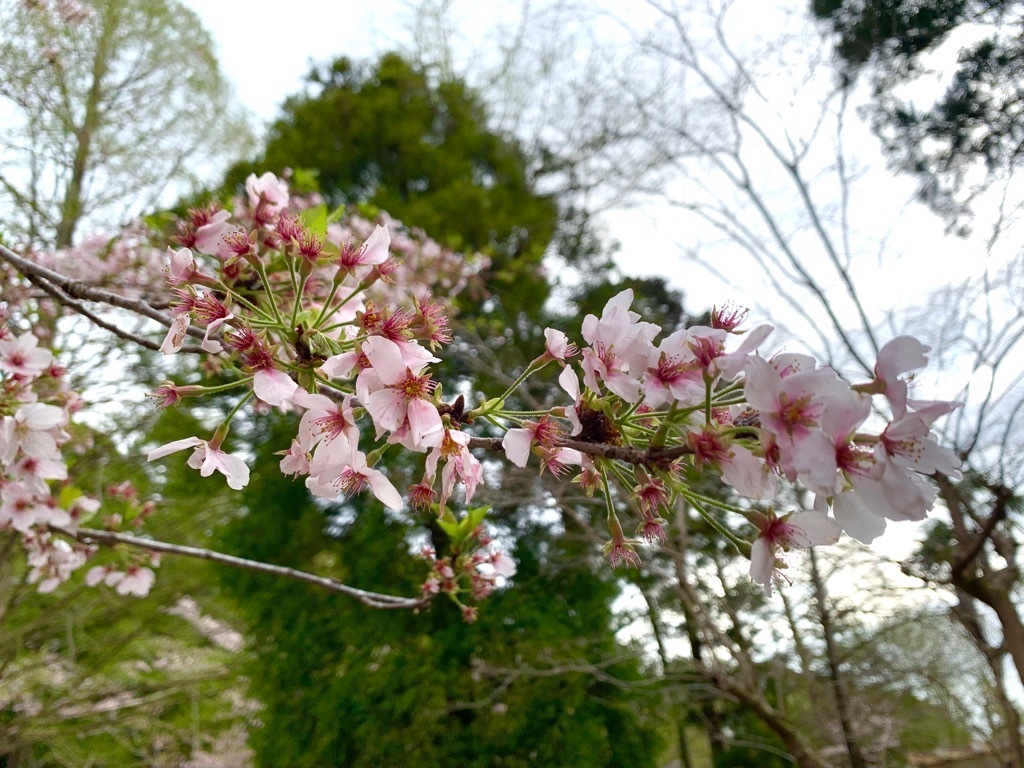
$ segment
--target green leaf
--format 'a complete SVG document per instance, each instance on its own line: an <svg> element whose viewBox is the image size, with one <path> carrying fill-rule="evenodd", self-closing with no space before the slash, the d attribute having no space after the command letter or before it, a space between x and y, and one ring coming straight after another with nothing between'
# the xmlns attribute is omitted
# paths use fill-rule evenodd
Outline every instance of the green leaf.
<svg viewBox="0 0 1024 768"><path fill-rule="evenodd" d="M460 522L454 522L442 519L437 521L440 528L454 541L459 540L460 528Z"/></svg>
<svg viewBox="0 0 1024 768"><path fill-rule="evenodd" d="M325 237L328 222L326 204L321 204L315 207L305 210L299 215L306 227L316 236L321 238Z"/></svg>

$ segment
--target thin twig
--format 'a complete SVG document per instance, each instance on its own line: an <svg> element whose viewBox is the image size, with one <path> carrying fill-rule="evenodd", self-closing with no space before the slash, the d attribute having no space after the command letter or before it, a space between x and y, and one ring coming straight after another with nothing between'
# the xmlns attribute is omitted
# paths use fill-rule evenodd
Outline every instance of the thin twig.
<svg viewBox="0 0 1024 768"><path fill-rule="evenodd" d="M667 448L649 448L643 449L626 446L620 446L569 439L561 439L559 445L577 450L585 454L602 458L621 461L632 464L656 466L664 465L682 456L692 454L694 450L688 446L678 446ZM470 437L469 446L497 453L503 452L502 438Z"/></svg>
<svg viewBox="0 0 1024 768"><path fill-rule="evenodd" d="M88 319L97 326L113 333L121 338L153 351L161 351L161 344L154 341L126 331L112 323L107 322L85 307L83 303L69 296L58 287L41 277L34 275L25 275L27 279L34 285L63 305ZM179 352L196 354L205 352L199 345L183 345Z"/></svg>
<svg viewBox="0 0 1024 768"><path fill-rule="evenodd" d="M58 287L71 298L104 303L131 311L154 320L169 327L175 322L169 314L156 310L148 303L140 299L131 299L112 292L101 289L82 281L75 280L33 262L0 244L0 257L24 275L39 277ZM204 338L204 331L195 327L189 327L186 332L196 338Z"/></svg>
<svg viewBox="0 0 1024 768"><path fill-rule="evenodd" d="M332 578L320 576L292 568L237 557L209 550L159 541L120 533L91 529L78 529L74 531L62 527L51 525L51 530L86 543L94 543L106 546L122 544L153 551L211 561L247 570L271 574L309 583L331 591L347 595L370 607L384 609L414 609L425 607L430 599L423 597L416 598L396 596L359 589Z"/></svg>

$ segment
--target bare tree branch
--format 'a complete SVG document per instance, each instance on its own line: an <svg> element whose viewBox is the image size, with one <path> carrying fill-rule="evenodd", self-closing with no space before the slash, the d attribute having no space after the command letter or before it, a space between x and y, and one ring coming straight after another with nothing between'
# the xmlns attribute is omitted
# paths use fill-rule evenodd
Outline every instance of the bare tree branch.
<svg viewBox="0 0 1024 768"><path fill-rule="evenodd" d="M73 530L51 525L51 530L79 541L110 546L121 544L152 551L210 561L252 571L270 574L308 583L330 591L344 594L372 608L385 609L419 609L427 606L431 600L425 597L403 597L368 591L347 585L336 579L320 576L292 568L247 559L199 548L169 543L131 535L92 529L81 529Z"/></svg>

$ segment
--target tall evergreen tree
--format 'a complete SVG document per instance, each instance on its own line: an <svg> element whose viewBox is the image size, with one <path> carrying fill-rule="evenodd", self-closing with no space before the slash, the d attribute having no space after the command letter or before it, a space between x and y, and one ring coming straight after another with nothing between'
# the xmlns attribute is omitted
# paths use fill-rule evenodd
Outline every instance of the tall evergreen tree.
<svg viewBox="0 0 1024 768"><path fill-rule="evenodd" d="M373 64L358 64L344 57L313 69L308 76L306 92L286 100L281 116L273 123L263 156L255 163L242 163L228 173L228 184L238 184L253 170L307 169L315 172L315 187L331 204L368 203L414 227L420 227L441 243L458 250L488 252L494 263L488 282L491 288L513 302L512 310L543 303L549 289L540 273L540 262L557 225L557 206L552 199L537 192L531 181L529 161L515 142L490 131L482 104L461 80L434 80L425 68L389 53Z"/></svg>

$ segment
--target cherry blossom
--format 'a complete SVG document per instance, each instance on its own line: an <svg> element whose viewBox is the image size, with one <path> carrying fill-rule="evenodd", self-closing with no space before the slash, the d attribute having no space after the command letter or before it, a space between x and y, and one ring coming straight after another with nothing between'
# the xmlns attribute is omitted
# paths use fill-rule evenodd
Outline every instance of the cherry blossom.
<svg viewBox="0 0 1024 768"><path fill-rule="evenodd" d="M443 458L446 462L442 472L442 489L439 502L443 507L452 494L456 480L461 480L465 488L465 498L466 504L471 501L477 487L483 479L483 468L480 462L468 449L469 435L459 430L445 429L441 443L429 453L426 462L426 474L431 477L435 475L438 461Z"/></svg>
<svg viewBox="0 0 1024 768"><path fill-rule="evenodd" d="M253 388L256 395L259 399L271 405L280 406L289 403L297 388L296 382L284 372L271 367L258 369L254 375Z"/></svg>
<svg viewBox="0 0 1024 768"><path fill-rule="evenodd" d="M349 453L343 460L326 467L317 474L307 478L306 486L314 495L329 500L336 500L343 495L350 496L369 488L376 498L393 510L400 510L403 506L401 495L387 477L381 472L369 466L365 454L351 446Z"/></svg>
<svg viewBox="0 0 1024 768"><path fill-rule="evenodd" d="M270 212L275 213L284 209L289 201L289 193L287 185L276 177L273 173L267 172L258 177L254 174L250 174L245 183L246 190L250 204L256 208L261 202Z"/></svg>
<svg viewBox="0 0 1024 768"><path fill-rule="evenodd" d="M247 466L241 458L224 452L210 442L193 436L168 443L147 453L147 460L152 461L188 448L195 448L187 463L190 468L199 469L201 477L209 477L215 471L221 472L225 477L230 488L240 490L248 484L250 472Z"/></svg>
<svg viewBox="0 0 1024 768"><path fill-rule="evenodd" d="M357 383L358 397L377 426L378 437L385 431L397 431L407 425L413 449L424 449L436 446L441 439L443 427L437 408L429 399L433 393L433 383L428 375L419 375L425 365L408 366L398 345L394 342L381 337L370 337L363 343L363 351L373 367L361 372Z"/></svg>
<svg viewBox="0 0 1024 768"><path fill-rule="evenodd" d="M187 248L182 248L176 251L168 247L169 266L167 272L167 282L172 285L188 284L196 277L199 271L191 250Z"/></svg>
<svg viewBox="0 0 1024 768"><path fill-rule="evenodd" d="M766 597L771 595L773 576L775 572L778 553L793 548L805 548L815 545L836 543L840 534L840 526L826 515L816 511L802 511L778 517L770 510L767 515L757 515L757 522L760 532L752 546L751 555L750 576L753 582L763 585Z"/></svg>
<svg viewBox="0 0 1024 768"><path fill-rule="evenodd" d="M907 405L908 387L907 380L899 377L900 375L923 367L927 364L926 354L930 348L911 336L898 336L884 345L879 352L874 371L875 375L874 383L880 387L882 392L890 402L894 416L899 417L905 414Z"/></svg>
<svg viewBox="0 0 1024 768"><path fill-rule="evenodd" d="M608 301L600 319L592 315L586 315L582 325L582 336L591 345L583 350L584 383L594 392L599 393L602 381L609 390L628 402L634 403L640 399L641 378L650 354L653 339L661 329L657 325L640 321L640 314L628 310L634 298L632 290L626 289Z"/></svg>
<svg viewBox="0 0 1024 768"><path fill-rule="evenodd" d="M31 333L25 333L13 339L0 339L0 370L13 375L34 378L41 374L53 363L53 354L48 350L39 348L37 337Z"/></svg>
<svg viewBox="0 0 1024 768"><path fill-rule="evenodd" d="M147 567L133 566L126 572L115 571L107 573L103 580L106 585L115 587L118 594L125 595L133 595L139 597L146 597L155 582L155 574L153 570Z"/></svg>

